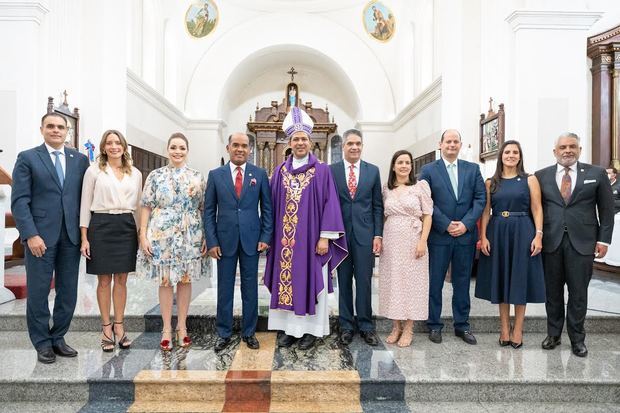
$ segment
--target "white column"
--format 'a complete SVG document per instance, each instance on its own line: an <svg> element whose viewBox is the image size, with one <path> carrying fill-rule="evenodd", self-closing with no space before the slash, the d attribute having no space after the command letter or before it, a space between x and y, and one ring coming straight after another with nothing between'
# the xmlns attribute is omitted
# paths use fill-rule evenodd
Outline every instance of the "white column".
<svg viewBox="0 0 620 413"><path fill-rule="evenodd" d="M31 147L40 142L40 135L38 131L38 119L45 110L46 101L40 101L38 97L38 78L40 58L42 52L40 43L41 25L49 10L48 1L10 0L0 0L0 38L3 39L2 54L3 63L0 67L0 106L3 112L0 116L1 123L6 130L2 140L3 153L0 158L0 163L8 172L12 171L17 154L21 150ZM5 212L10 208L9 199L10 187L0 186L0 248L2 259L0 267L0 304L15 299L14 293L4 287L4 274Z"/></svg>
<svg viewBox="0 0 620 413"><path fill-rule="evenodd" d="M8 127L9 131L14 131L13 135L7 134L2 137L2 166L10 172L19 151L31 147L40 142L37 119L42 115L45 109L46 101L38 101L38 77L41 53L40 40L41 24L49 10L47 1L9 0L0 0L0 39L2 39L2 64L0 64L0 106L3 111L8 110L13 111L13 116L3 116L3 128Z"/></svg>
<svg viewBox="0 0 620 413"><path fill-rule="evenodd" d="M219 148L225 146L223 134L223 130L226 126L225 122L218 120L189 120L187 127L187 136L190 142L190 151L188 161L190 166L201 171L206 177L209 171L219 166L221 161L222 153Z"/></svg>
<svg viewBox="0 0 620 413"><path fill-rule="evenodd" d="M80 150L84 151L83 144L88 137L97 145L103 132L108 129L117 129L124 133L126 132L127 103L126 74L126 33L127 27L126 5L120 0L107 1L99 6L96 13L91 7L83 7L81 16L82 20L81 47L82 60L81 81L81 98L79 102L69 102L73 105L79 106L82 118L80 138L81 142ZM110 22L114 22L112 30L110 26Z"/></svg>
<svg viewBox="0 0 620 413"><path fill-rule="evenodd" d="M531 172L541 167L555 162L552 152L554 140L563 132L569 131L576 133L582 138L581 143L583 147L581 159L587 163L591 159L590 128L589 67L585 53L586 41L589 28L601 17L602 13L587 11L521 11L517 10L508 15L506 22L511 25L514 35L514 80L513 85L514 107L507 108L507 123L511 122L515 138L528 143L523 147L526 170Z"/></svg>
<svg viewBox="0 0 620 413"><path fill-rule="evenodd" d="M455 128L460 131L464 146L471 144L474 151L478 149L478 123L480 110L478 106L481 85L480 64L481 47L480 42L482 0L473 0L465 2L454 0L447 0L440 2L435 2L435 8L433 12L436 30L434 63L442 78L441 117L441 129Z"/></svg>
<svg viewBox="0 0 620 413"><path fill-rule="evenodd" d="M4 255L5 233L5 218L4 220L5 213L9 206L9 199L7 193L4 189L4 185L0 187L0 245L1 249L2 263L0 266L0 304L10 301L15 299L13 292L4 287Z"/></svg>

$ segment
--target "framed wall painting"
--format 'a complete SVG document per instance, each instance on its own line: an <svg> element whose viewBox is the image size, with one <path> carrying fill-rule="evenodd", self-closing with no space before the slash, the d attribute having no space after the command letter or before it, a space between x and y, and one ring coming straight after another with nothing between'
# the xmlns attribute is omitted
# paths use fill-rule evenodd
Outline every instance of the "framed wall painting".
<svg viewBox="0 0 620 413"><path fill-rule="evenodd" d="M395 28L395 17L392 11L380 1L372 0L365 6L362 17L365 31L371 36L378 41L387 42L394 36Z"/></svg>
<svg viewBox="0 0 620 413"><path fill-rule="evenodd" d="M496 157L500 147L504 141L505 133L505 118L504 105L500 103L498 112L494 112L491 107L486 115L484 113L480 115L480 153L479 157L481 162L485 162L486 159Z"/></svg>
<svg viewBox="0 0 620 413"><path fill-rule="evenodd" d="M198 39L205 37L214 31L219 21L219 12L217 6L213 0L202 0L191 4L188 8L185 15L185 26L188 33L191 36Z"/></svg>

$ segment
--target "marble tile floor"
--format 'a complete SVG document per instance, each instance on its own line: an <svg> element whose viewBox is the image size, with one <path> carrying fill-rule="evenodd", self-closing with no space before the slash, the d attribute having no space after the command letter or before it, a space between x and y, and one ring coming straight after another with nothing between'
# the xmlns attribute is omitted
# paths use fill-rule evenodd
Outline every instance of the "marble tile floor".
<svg viewBox="0 0 620 413"><path fill-rule="evenodd" d="M308 351L275 348L275 334L260 332L261 352L249 351L236 335L230 347L218 355L213 352L216 276L194 283L189 325L194 341L191 349L163 353L158 350L160 322L156 285L147 280L130 279L126 326L135 342L131 350L105 354L99 348L99 318L95 296L96 276L80 274L78 306L67 341L80 351L76 359L60 359L53 365L39 364L27 338L25 323L25 299L0 305L0 346L4 355L0 370L0 412L52 411L57 412L186 411L284 411L445 412L465 409L472 412L549 411L620 412L620 280L596 276L590 284L587 326L590 355L585 360L573 356L566 335L560 349L547 352L540 348L545 329L544 304L528 305L524 346L520 351L497 346L497 307L473 297L474 280L471 285L472 304L471 323L479 342L479 346L467 346L452 334L450 322L451 284L446 283L444 290L444 316L447 321L442 345L435 345L428 340L422 323L417 323L413 346L405 349L383 344L376 348L367 347L357 335L349 348L337 344L337 292L330 297L333 333ZM259 286L259 331L266 330L269 295L264 286ZM188 387L196 390L191 394L209 394L212 399L207 404L203 397L183 404L178 397L187 394ZM332 387L349 396L348 403L336 403L328 390ZM389 321L377 316L377 328L383 340L390 328ZM235 287L235 312L237 325L241 310L240 289ZM379 305L376 292L373 296L373 309ZM373 280L375 293L379 280L376 275ZM309 396L305 398L290 395L300 393ZM158 394L168 402L153 397Z"/></svg>
<svg viewBox="0 0 620 413"><path fill-rule="evenodd" d="M393 402L373 402L366 405L362 403L365 413L401 413L405 412L426 413L452 413L456 412L481 413L565 413L569 412L592 413L615 413L620 412L620 406L612 403L490 403L468 402L399 403ZM85 413L105 413L126 411L128 403L118 402L95 402L84 405L84 402L62 403L34 402L0 403L0 413ZM176 413L193 410L177 410Z"/></svg>
<svg viewBox="0 0 620 413"><path fill-rule="evenodd" d="M356 411L372 412L395 411L451 411L469 406L472 411L501 411L500 402L513 411L524 402L534 411L559 411L570 404L584 409L566 411L612 411L620 405L620 347L618 334L592 334L588 336L589 356L584 359L573 356L567 343L552 352L539 348L544 334L526 334L524 347L519 350L498 347L496 334L478 334L478 346L469 346L456 337L446 334L441 345L432 344L423 333L416 335L412 347L403 349L382 343L376 348L366 346L357 335L350 347L341 346L332 335L320 340L315 347L307 351L275 348L275 333L259 333L261 351L251 351L237 339L223 352L216 354L212 350L215 339L212 334L194 335L194 345L188 350L178 348L168 354L158 350L159 333L145 333L132 336L135 340L131 350L102 353L98 347L98 334L93 332L70 332L66 340L78 349L79 357L72 359L60 359L53 365L38 364L25 332L0 332L0 347L4 350L0 381L0 411L10 411L4 402L14 406L22 402L36 410L37 402L44 398L63 407L62 411Z"/></svg>
<svg viewBox="0 0 620 413"><path fill-rule="evenodd" d="M441 402L429 403L410 403L376 402L368 405L368 408L364 407L364 413L401 413L405 412L428 413L452 413L462 411L474 413L521 413L525 412L538 413L565 413L569 412L592 413L615 413L620 412L620 406L610 403L596 403L592 404L578 403L448 403ZM92 403L82 406L82 403L35 403L23 402L21 403L3 403L0 407L0 413L57 413L61 412L72 413L104 413L125 411L125 403L112 403L108 402L98 403ZM178 410L174 413L182 412L185 410Z"/></svg>

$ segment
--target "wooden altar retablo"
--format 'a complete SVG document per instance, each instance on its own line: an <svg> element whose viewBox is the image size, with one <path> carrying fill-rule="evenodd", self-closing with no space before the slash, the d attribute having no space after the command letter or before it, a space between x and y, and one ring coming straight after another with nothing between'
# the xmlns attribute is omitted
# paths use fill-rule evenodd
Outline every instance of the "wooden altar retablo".
<svg viewBox="0 0 620 413"><path fill-rule="evenodd" d="M283 99L278 103L278 101L272 101L270 106L260 108L257 102L253 121L247 122L247 133L255 136L256 165L265 169L270 177L275 167L281 163L290 152L288 144L288 139L282 128L283 121L292 106L298 106L310 116L314 123L313 133L311 137L313 146L312 153L322 161L326 163L328 139L337 132L337 124L331 122L328 109L313 108L312 102L305 102L301 100L299 87L294 81L295 71L292 67L288 73L291 74L291 81L285 86Z"/></svg>

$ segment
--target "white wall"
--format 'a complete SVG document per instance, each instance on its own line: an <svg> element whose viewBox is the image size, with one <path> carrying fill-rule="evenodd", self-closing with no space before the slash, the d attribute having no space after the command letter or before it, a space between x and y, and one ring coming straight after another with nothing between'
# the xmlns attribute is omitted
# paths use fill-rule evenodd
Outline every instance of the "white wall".
<svg viewBox="0 0 620 413"><path fill-rule="evenodd" d="M590 128L590 88L591 80L586 52L586 38L593 34L593 26L602 15L607 27L598 26L597 32L618 24L620 14L616 3L608 1L501 1L484 0L474 1L444 0L435 2L434 12L435 28L434 71L442 76L443 85L442 106L442 128L455 127L461 131L466 144L470 139L476 160L479 149L479 113L487 113L489 97L493 97L496 111L499 103L505 103L506 119L506 139L516 139L522 142L526 169L530 172L554 162L551 149L555 137L568 130L578 133L583 139L582 160L587 162L591 159ZM490 176L495 166L495 160L491 158L483 168L483 173Z"/></svg>
<svg viewBox="0 0 620 413"><path fill-rule="evenodd" d="M206 174L211 169L218 166L223 146L222 133L225 123L217 120L213 121L189 119L169 101L128 69L127 74L127 140L131 144L161 155L166 157L166 142L172 133L181 132L188 138L190 149L188 164Z"/></svg>
<svg viewBox="0 0 620 413"><path fill-rule="evenodd" d="M357 125L364 135L364 159L378 166L384 180L387 179L391 157L396 150L407 149L416 157L426 154L437 149L442 126L441 121L443 93L442 79L438 78L425 89L393 119L387 122L361 122Z"/></svg>
<svg viewBox="0 0 620 413"><path fill-rule="evenodd" d="M2 134L0 147L5 151L0 156L0 164L11 173L17 153L23 149L32 146L40 140L36 118L44 113L46 102L39 99L39 73L37 69L40 65L43 48L40 42L41 23L49 11L47 2L31 1L18 2L5 2L0 9L0 36L3 40L2 55L3 63L0 67L0 88L3 113L6 107L9 112L2 115L4 123L7 127L7 134ZM28 53L23 52L28 49Z"/></svg>
<svg viewBox="0 0 620 413"><path fill-rule="evenodd" d="M363 30L361 16L366 0L289 2L284 10L280 0L219 0L220 21L215 31L204 39L192 39L182 24L189 3L158 0L111 0L101 4L76 0L0 0L0 37L11 40L3 44L3 61L11 63L0 66L0 101L16 108L15 116L2 113L13 136L2 138L0 164L11 170L17 151L39 144L38 119L45 110L47 96L54 96L58 104L63 90L68 89L70 105L81 107L81 137L98 141L104 128L124 129L134 144L159 153L168 134L180 130L198 141L192 148L200 149L200 168L212 168L224 152L224 138L230 130L243 129L258 99L261 107L282 96L282 89L288 80L284 69L296 65L303 98L322 108L327 101L342 130L357 122L367 134L366 155L383 164L396 148L407 147L419 155L434 147L442 129L456 126L477 155L479 114L487 110L489 96L506 105L506 137L522 140L527 170L532 171L553 161L550 145L557 134L569 129L584 137L583 161L590 160L590 72L585 50L587 37L619 23L620 13L615 0L508 0L500 2L489 0L384 0L397 17L395 38L386 43L376 41ZM440 79L441 97L418 109L436 80ZM126 66L136 74L127 81Z"/></svg>
<svg viewBox="0 0 620 413"><path fill-rule="evenodd" d="M0 1L0 35L3 39L3 62L11 62L0 66L0 90L6 92L2 98L17 109L14 120L9 119L9 129L14 129L15 133L2 143L6 151L0 158L3 167L11 171L17 152L40 144L42 140L39 130L40 118L46 111L48 95L54 97L56 106L62 102L62 91L67 90L69 107L79 107L81 115L80 128L81 143L88 137L97 142L104 129L113 128L125 129L125 85L124 76L126 61L124 45L125 34L124 5L122 0L110 0L94 9L87 3L78 0L16 1ZM114 21L114 31L108 24Z"/></svg>

